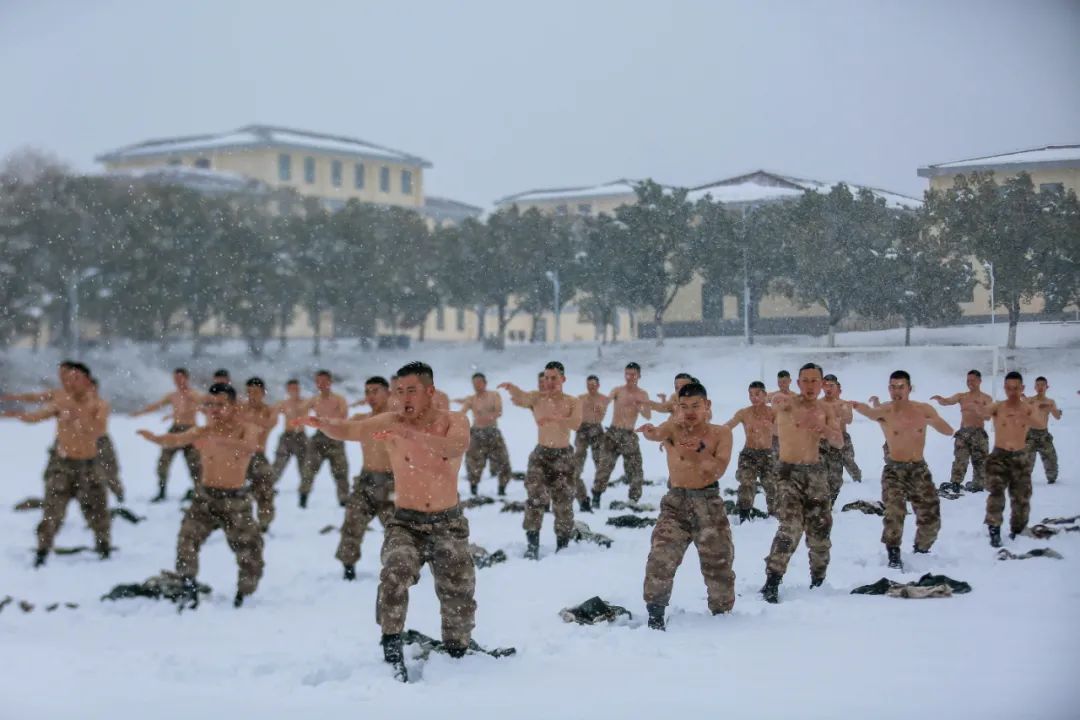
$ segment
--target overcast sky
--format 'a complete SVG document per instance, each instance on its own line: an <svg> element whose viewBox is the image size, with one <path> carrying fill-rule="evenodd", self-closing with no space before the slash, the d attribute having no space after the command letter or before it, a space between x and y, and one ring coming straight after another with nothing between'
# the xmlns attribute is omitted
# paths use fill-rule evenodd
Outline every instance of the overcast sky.
<svg viewBox="0 0 1080 720"><path fill-rule="evenodd" d="M255 122L349 135L421 155L435 164L426 176L427 191L487 206L500 196L532 188L592 184L626 176L691 186L761 168L823 180L842 179L917 195L925 188L916 166L1044 144L1080 143L1080 0L845 2L758 2L601 0L357 2L0 0L0 156L27 144L49 150L80 169L92 169L96 153L132 142L175 135L222 131Z"/></svg>

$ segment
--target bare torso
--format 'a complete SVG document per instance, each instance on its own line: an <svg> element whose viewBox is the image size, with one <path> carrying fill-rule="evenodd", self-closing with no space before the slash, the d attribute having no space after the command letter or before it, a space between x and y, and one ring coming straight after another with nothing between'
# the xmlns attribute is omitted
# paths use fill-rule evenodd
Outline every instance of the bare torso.
<svg viewBox="0 0 1080 720"><path fill-rule="evenodd" d="M254 404L246 402L241 411L242 416L245 422L252 426L254 440L258 446L258 452L266 454L267 441L271 430L276 423L276 415L272 407L264 403Z"/></svg>
<svg viewBox="0 0 1080 720"><path fill-rule="evenodd" d="M314 411L315 416L322 418L339 419L343 419L347 417L347 403L344 397L335 393L329 392L324 395L322 393L306 400L307 406Z"/></svg>
<svg viewBox="0 0 1080 720"><path fill-rule="evenodd" d="M485 428L495 426L502 412L502 404L500 396L495 392L485 390L483 393L478 393L468 397L463 404L462 411L472 411L473 419L472 427L477 428Z"/></svg>
<svg viewBox="0 0 1080 720"><path fill-rule="evenodd" d="M909 401L903 402L894 401L882 406L883 416L881 420L882 428L889 450L889 458L898 462L918 462L923 460L928 427L932 414L936 416L936 411L926 403Z"/></svg>
<svg viewBox="0 0 1080 720"><path fill-rule="evenodd" d="M607 411L608 406L610 402L610 397L598 393L594 394L588 393L577 396L582 409L582 423L598 424L602 423Z"/></svg>
<svg viewBox="0 0 1080 720"><path fill-rule="evenodd" d="M294 429L290 423L295 420L303 417L307 415L309 409L308 400L304 398L299 398L295 399L287 398L280 402L277 407L280 414L284 415L287 429Z"/></svg>
<svg viewBox="0 0 1080 720"><path fill-rule="evenodd" d="M649 402L648 394L640 388L631 388L625 385L612 390L611 401L613 405L612 427L633 430L635 427L643 406L647 406Z"/></svg>
<svg viewBox="0 0 1080 720"><path fill-rule="evenodd" d="M188 388L184 390L176 390L167 397L172 408L172 417L175 424L192 426L196 424L196 415L202 398L202 394Z"/></svg>
<svg viewBox="0 0 1080 720"><path fill-rule="evenodd" d="M1019 400L1015 402L1007 401L996 403L991 409L994 431L994 447L1009 451L1025 450L1026 446L1027 432L1033 426L1034 410L1029 402Z"/></svg>
<svg viewBox="0 0 1080 720"><path fill-rule="evenodd" d="M992 397L980 391L969 391L956 396L961 412L961 428L985 428L985 414L993 403Z"/></svg>
<svg viewBox="0 0 1080 720"><path fill-rule="evenodd" d="M1048 428L1048 423L1050 415L1057 407L1055 401L1045 396L1041 397L1037 395L1029 398L1025 401L1032 407L1031 426L1032 429L1044 430Z"/></svg>
<svg viewBox="0 0 1080 720"><path fill-rule="evenodd" d="M421 441L413 441L395 436L382 443L386 446L395 482L395 507L431 513L445 510L456 506L459 500L457 486L462 456L448 458L432 454L421 445ZM418 418L416 423L405 423L409 429L422 433L445 437L453 422L468 423L463 416L452 417L449 412L431 409L426 418ZM365 467L367 467L367 457L365 449Z"/></svg>
<svg viewBox="0 0 1080 720"><path fill-rule="evenodd" d="M673 424L670 437L664 441L671 485L673 488L700 489L716 482L723 473L730 458L732 446L732 433L727 427L709 424L691 432L679 424ZM702 462L707 459L721 460L720 466L702 467Z"/></svg>
<svg viewBox="0 0 1080 720"><path fill-rule="evenodd" d="M391 472L390 456L385 442L376 440L372 438L365 438L359 441L361 445L363 458L363 470L373 472ZM370 418L384 413L359 413L352 416L349 420L358 420Z"/></svg>
<svg viewBox="0 0 1080 720"><path fill-rule="evenodd" d="M238 421L227 426L217 427L204 426L188 431L193 437L195 447L199 450L202 469L201 483L209 488L227 490L241 489L245 485L246 472L259 437L259 428L244 422ZM247 449L240 447L240 443L248 445Z"/></svg>
<svg viewBox="0 0 1080 720"><path fill-rule="evenodd" d="M755 406L751 405L738 411L735 418L743 427L746 439L745 446L751 449L771 449L775 425L775 410L765 405Z"/></svg>
<svg viewBox="0 0 1080 720"><path fill-rule="evenodd" d="M55 410L55 417L57 421L56 436L56 452L59 457L77 460L93 459L97 454L97 440L104 433L108 404L90 393L80 396L61 392L54 394L51 405Z"/></svg>
<svg viewBox="0 0 1080 720"><path fill-rule="evenodd" d="M776 409L776 424L780 447L779 456L780 461L795 464L817 464L820 460L820 442L824 435L824 428L829 420L829 410L821 400L808 400L800 396L794 396L794 399L779 405Z"/></svg>

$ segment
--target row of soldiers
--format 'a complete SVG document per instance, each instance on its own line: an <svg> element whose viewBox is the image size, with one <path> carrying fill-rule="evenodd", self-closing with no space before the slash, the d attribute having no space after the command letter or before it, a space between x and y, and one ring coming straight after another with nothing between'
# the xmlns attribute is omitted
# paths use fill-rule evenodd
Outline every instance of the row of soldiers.
<svg viewBox="0 0 1080 720"><path fill-rule="evenodd" d="M697 546L712 612L727 612L734 602L733 544L718 483L732 456L732 426L744 425L749 459L775 447L771 466L756 465L757 480L774 490L773 510L780 522L766 564L765 600L773 602L793 551L805 533L810 552L811 588L823 584L828 564L834 490L822 442L842 457L851 409L881 423L887 451L882 483L886 509L884 541L897 565L905 502L912 501L917 521L915 552L929 552L941 522L936 493L922 457L927 425L950 435L953 429L927 404L910 401L911 377L899 370L889 378L890 402L859 403L818 398L828 382L820 367L809 363L798 372L798 394L785 388L767 397L760 382L750 385L751 404L723 425L714 425L707 390L691 377L678 377L676 398L652 401L638 385L640 366L626 367L626 382L594 406L599 421L608 403L613 406L613 424L605 433L600 466L610 474L613 458L622 455L630 477L630 500L641 498L639 434L665 447L670 481L652 539L643 589L652 627L662 628L675 571L691 541ZM468 525L459 506L456 477L464 454L492 441L479 442L490 423L471 429L465 415L437 407L433 371L421 362L403 367L391 382L371 377L364 389L371 412L345 420L344 399L330 392L328 372L318 395L292 416L290 433L309 425L318 431L304 446L351 440L364 445L364 470L348 498L341 544L360 538L373 516L385 524L378 607L387 659L398 665L407 594L424 563L431 563L443 611L443 638L455 653L468 645L475 613L473 564L468 551ZM192 604L197 604L198 547L214 529L223 528L240 566L236 605L254 591L262 572L262 537L252 513L248 487L260 504L251 469L277 419L275 409L263 403L265 386L255 377L247 383L248 401L240 404L232 385L217 382L198 401L208 423L159 435L143 429L139 434L169 450L190 447L199 453L199 483L181 524L176 569L187 580ZM582 454L571 449L569 433L583 429L585 399L563 393L566 372L560 362L546 365L535 392L502 383L514 404L533 411L539 441L529 460L525 520L527 557L539 559L539 530L549 505L555 517L556 552L567 546L573 527L573 498L580 495ZM69 498L78 497L85 511L100 499L84 502L85 491L102 486L96 454L107 411L85 366L74 362L61 369L61 388L38 413L13 414L27 421L57 418L57 444L47 481L45 520L58 525ZM1007 401L982 407L980 417L995 421L995 449L987 462L988 516L992 542L998 543L1005 490L1013 500L1012 532L1026 526L1025 499L1030 497L1030 454L1025 441L1040 412L1060 413L1049 398L1024 399L1022 378L1011 372L1005 382ZM487 398L486 379L478 375L464 409L475 414ZM654 409L673 413L668 422L633 427L639 416L647 420ZM361 544L355 542L355 554L338 550L349 579ZM590 503L598 505L607 483L599 472ZM104 558L108 555L107 527L97 539ZM39 562L48 551L39 527ZM492 406L479 412L498 417ZM260 522L272 520L260 510Z"/></svg>

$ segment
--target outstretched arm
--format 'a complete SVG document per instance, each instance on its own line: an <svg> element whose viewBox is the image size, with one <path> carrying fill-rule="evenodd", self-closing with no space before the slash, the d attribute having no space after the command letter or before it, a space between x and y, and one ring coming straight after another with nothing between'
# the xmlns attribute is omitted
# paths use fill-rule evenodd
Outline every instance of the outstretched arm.
<svg viewBox="0 0 1080 720"><path fill-rule="evenodd" d="M742 422L743 411L744 410L740 409L725 423L722 426L732 430L736 427Z"/></svg>
<svg viewBox="0 0 1080 720"><path fill-rule="evenodd" d="M662 442L672 437L672 431L675 426L671 419L662 423L659 427L647 422L635 430L640 433L647 439L656 442Z"/></svg>
<svg viewBox="0 0 1080 720"><path fill-rule="evenodd" d="M131 417L135 417L159 410L172 404L172 395L167 395L161 400L146 406L141 409L131 413Z"/></svg>
<svg viewBox="0 0 1080 720"><path fill-rule="evenodd" d="M462 414L449 413L450 423L446 436L425 433L397 422L373 436L377 440L391 440L396 437L433 456L448 458L457 458L463 456L470 444L470 425L468 419Z"/></svg>
<svg viewBox="0 0 1080 720"><path fill-rule="evenodd" d="M930 398L932 400L943 406L949 406L957 404L960 399L960 394L955 394L946 398L939 395L935 395Z"/></svg>
<svg viewBox="0 0 1080 720"><path fill-rule="evenodd" d="M158 435L144 429L136 431L138 435L162 447L169 448L176 448L194 445L196 440L202 435L202 428L192 428L180 433L169 433Z"/></svg>
<svg viewBox="0 0 1080 720"><path fill-rule="evenodd" d="M954 434L954 430L938 413L932 406L926 403L927 418L928 424L940 433L950 436Z"/></svg>
<svg viewBox="0 0 1080 720"><path fill-rule="evenodd" d="M526 392L514 384L506 382L499 385L498 388L502 389L507 391L513 404L519 407L526 408L531 408L538 393L534 392Z"/></svg>
<svg viewBox="0 0 1080 720"><path fill-rule="evenodd" d="M708 480L717 481L724 473L729 465L733 446L733 435L729 428L723 427L714 452L705 459L700 465Z"/></svg>
<svg viewBox="0 0 1080 720"><path fill-rule="evenodd" d="M876 421L882 419L886 413L885 409L876 403L867 404L857 401L849 401L852 409L866 417ZM871 398L871 401L877 400L876 396Z"/></svg>
<svg viewBox="0 0 1080 720"><path fill-rule="evenodd" d="M50 404L36 411L26 413L22 412L8 411L0 414L0 417L9 417L17 419L25 423L32 424L38 423L58 415L58 410L55 406Z"/></svg>
<svg viewBox="0 0 1080 720"><path fill-rule="evenodd" d="M51 402L54 398L55 390L46 390L38 392L0 395L0 401L9 402L38 403Z"/></svg>
<svg viewBox="0 0 1080 720"><path fill-rule="evenodd" d="M393 413L381 413L381 414L360 420L349 420L337 418L330 418L308 417L301 418L299 424L320 430L326 435L334 439L346 441L364 441L372 439L375 434L386 429L398 421L397 415Z"/></svg>

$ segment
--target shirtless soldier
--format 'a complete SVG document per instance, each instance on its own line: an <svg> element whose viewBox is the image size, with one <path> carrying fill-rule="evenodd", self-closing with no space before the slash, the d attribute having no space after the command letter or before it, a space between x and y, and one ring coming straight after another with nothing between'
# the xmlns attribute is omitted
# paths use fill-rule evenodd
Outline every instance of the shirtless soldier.
<svg viewBox="0 0 1080 720"><path fill-rule="evenodd" d="M304 455L304 461L301 467L301 483L299 491L299 506L305 509L315 479L324 461L329 461L332 476L336 486L336 493L339 504L344 507L349 495L348 463L343 442L329 437L321 431L316 431L309 439ZM328 419L345 419L347 415L347 403L344 397L332 392L332 376L328 370L319 370L314 377L318 391L317 395L305 401L305 418L310 410L318 417ZM300 424L294 420L294 425Z"/></svg>
<svg viewBox="0 0 1080 720"><path fill-rule="evenodd" d="M738 411L724 426L730 430L741 424L745 435L745 445L739 455L736 476L738 484L737 508L741 524L750 518L759 482L764 489L768 515L775 515L778 504L775 486L775 468L772 448L775 420L775 412L767 403L766 387L762 381L753 381L748 387L750 405Z"/></svg>
<svg viewBox="0 0 1080 720"><path fill-rule="evenodd" d="M460 508L457 487L462 458L469 444L469 422L464 414L435 410L431 403L435 392L431 367L416 361L399 369L395 388L399 410L357 421L308 419L307 423L338 439L385 442L395 480L395 510L384 535L376 614L381 628L384 659L394 667L396 679L407 681L401 634L405 626L409 588L418 581L421 568L426 562L430 565L441 608L442 637L447 653L456 658L466 654L475 622L475 566L469 550L469 525Z"/></svg>
<svg viewBox="0 0 1080 720"><path fill-rule="evenodd" d="M696 547L706 586L709 609L714 615L729 612L735 601L734 551L730 528L718 482L729 464L732 447L732 433L728 427L709 424L705 419L709 403L705 387L697 383L687 383L678 392L678 419L670 420L657 427L647 423L637 430L650 440L665 444L671 486L661 503L660 514L653 530L644 583L644 599L648 613L649 628L665 630L665 611L671 596L674 577L690 542Z"/></svg>
<svg viewBox="0 0 1080 720"><path fill-rule="evenodd" d="M222 529L238 563L238 584L233 606L241 607L245 597L254 593L263 573L263 540L252 514L252 503L244 483L252 455L260 449L261 429L246 423L232 385L213 384L202 404L208 424L179 433L156 435L147 430L139 430L137 434L162 447L194 446L200 451L203 471L201 483L196 487L194 500L185 512L178 535L176 572L184 578L185 595L181 607L196 608L199 600L196 581L201 546L215 529Z"/></svg>
<svg viewBox="0 0 1080 720"><path fill-rule="evenodd" d="M538 444L529 457L526 479L527 502L523 524L527 540L526 559L539 560L539 537L545 511L550 501L553 514L557 551L567 547L573 528L574 464L573 451L570 446L570 433L580 426L582 418L581 404L576 397L563 393L565 378L564 366L559 362L553 361L546 364L544 372L543 392L525 392L512 383L501 383L498 388L507 390L513 403L522 408L531 409L538 429Z"/></svg>
<svg viewBox="0 0 1080 720"><path fill-rule="evenodd" d="M1036 395L1026 400L1034 409L1032 420L1032 425L1027 434L1027 449L1031 456L1031 464L1033 470L1036 452L1041 458L1048 484L1054 484L1058 476L1058 468L1057 455L1052 436L1048 430L1048 420L1051 415L1057 420L1061 419L1062 413L1058 408L1055 401L1045 396L1048 385L1047 378L1040 376L1035 380Z"/></svg>
<svg viewBox="0 0 1080 720"><path fill-rule="evenodd" d="M574 449L575 470L574 487L581 512L593 512L589 495L582 477L587 455L591 448L593 461L598 470L604 439L604 432L602 423L610 401L609 397L599 392L599 377L590 374L586 380L586 393L577 397L582 409L582 423L575 434Z"/></svg>
<svg viewBox="0 0 1080 720"><path fill-rule="evenodd" d="M830 374L825 376L823 380L824 398L822 402L829 407L840 426L843 432L844 444L841 448L835 448L822 438L820 445L822 460L826 467L830 492L831 504L835 504L843 484L844 458L844 450L850 443L850 437L845 430L852 421L852 410L849 404L840 400L840 383L835 375Z"/></svg>
<svg viewBox="0 0 1080 720"><path fill-rule="evenodd" d="M773 406L776 413L779 442L779 467L777 471L778 514L779 526L766 561L766 582L761 592L767 602L778 603L778 589L791 557L805 531L810 560L811 588L818 587L824 582L829 561L832 520L830 494L825 468L820 459L820 441L823 436L833 447L840 448L843 444L842 431L830 408L817 399L821 391L823 376L820 366L810 363L800 368L798 379L800 394L793 398L773 395Z"/></svg>
<svg viewBox="0 0 1080 720"><path fill-rule="evenodd" d="M843 469L847 470L853 481L858 483L862 482L861 470L856 461L852 439L846 427L851 424L852 418L850 408L848 404L846 415L839 419L843 428L844 445L841 451L841 457ZM842 399L842 386L840 382L836 380L835 389L836 397Z"/></svg>
<svg viewBox="0 0 1080 720"><path fill-rule="evenodd" d="M650 401L650 409L655 412L659 412L667 414L673 414L678 404L678 394L682 387L692 382L696 382L692 375L684 372L679 372L674 379L674 392L670 397L664 393L657 393L658 401Z"/></svg>
<svg viewBox="0 0 1080 720"><path fill-rule="evenodd" d="M641 370L639 363L631 362L626 366L624 374L625 385L613 389L610 396L613 404L612 422L607 431L592 490L594 508L599 508L602 494L606 491L609 480L619 456L622 456L625 471L630 484L629 500L636 503L641 497L644 478L640 448L635 429L639 414L646 420L652 418L649 395L638 386Z"/></svg>
<svg viewBox="0 0 1080 720"><path fill-rule="evenodd" d="M994 403L985 415L992 419L994 428L994 448L986 462L987 497L985 523L988 527L991 547L1001 547L1000 529L1002 524L1007 491L1011 508L1010 537L1015 538L1028 524L1032 491L1031 477L1033 456L1027 451L1027 435L1036 418L1036 407L1023 399L1024 384L1021 374L1014 371L1007 374L1004 381L1005 401Z"/></svg>
<svg viewBox="0 0 1080 720"><path fill-rule="evenodd" d="M770 402L776 397L789 398L794 398L798 394L790 389L792 380L789 371L785 370L780 370L777 374L777 380L778 390L769 393L768 398Z"/></svg>
<svg viewBox="0 0 1080 720"><path fill-rule="evenodd" d="M361 556L363 538L370 523L377 517L385 530L393 514L394 477L386 444L375 440L369 436L362 436L360 440L363 456L363 464L360 474L355 478L351 495L347 503L340 541L335 557L343 563L345 581L352 581L356 579L355 566ZM375 376L367 379L365 383L365 402L371 409L370 413L362 413L351 416L351 422L381 415L389 411L390 385L383 377Z"/></svg>
<svg viewBox="0 0 1080 720"><path fill-rule="evenodd" d="M880 422L886 438L888 453L882 475L882 500L884 508L882 543L887 547L888 567L902 570L901 545L907 502L911 503L916 519L916 532L913 548L914 553L928 553L941 528L940 499L924 457L927 426L945 435L953 435L953 429L930 404L909 400L912 388L909 374L901 369L890 374L889 383L890 402L876 407L856 401L850 404L854 409L869 419Z"/></svg>
<svg viewBox="0 0 1080 720"><path fill-rule="evenodd" d="M498 478L498 495L504 496L511 477L511 466L504 438L497 424L498 419L502 414L502 402L498 392L487 391L487 380L483 373L475 373L471 378L475 393L459 402L462 406L461 412L473 412L473 421L470 432L470 446L465 459L467 476L472 496L477 495L480 481L485 465L490 463L491 473Z"/></svg>
<svg viewBox="0 0 1080 720"><path fill-rule="evenodd" d="M993 403L992 397L981 391L981 372L973 368L967 375L967 391L944 398L938 394L929 398L942 406L960 405L961 413L961 426L954 436L954 457L950 482L953 491L958 492L962 490L969 459L972 467L972 481L968 489L973 492L980 492L984 490L985 478L985 464L989 448L989 440L985 428L986 411Z"/></svg>
<svg viewBox="0 0 1080 720"><path fill-rule="evenodd" d="M34 566L39 567L44 564L64 519L69 501L76 498L85 519L95 536L96 550L103 560L108 558L111 551L110 541L111 519L108 509L105 484L98 462L97 440L104 434L107 411L107 407L92 390L90 371L80 363L73 363L69 369L68 391L55 393L52 400L39 410L30 413L4 412L3 417L12 417L27 423L37 423L54 417L57 421L55 449L47 470L42 518L37 528L38 543Z"/></svg>
<svg viewBox="0 0 1080 720"><path fill-rule="evenodd" d="M295 427L294 421L308 414L307 401L300 396L300 387L298 379L289 379L286 383L286 398L274 406L275 413L284 416L285 426L278 439L273 466L274 483L279 481L287 466L290 458L295 457L299 468L303 466L307 440L303 427Z"/></svg>
<svg viewBox="0 0 1080 720"><path fill-rule="evenodd" d="M273 408L265 403L265 384L261 378L253 377L246 382L247 401L241 406L241 420L253 427L253 438L257 446L248 465L246 477L255 504L258 524L261 532L266 533L275 516L274 503L274 485L276 478L266 456L266 451L269 434L276 424L277 414Z"/></svg>
<svg viewBox="0 0 1080 720"><path fill-rule="evenodd" d="M168 431L170 433L184 433L196 425L196 414L203 396L189 386L189 374L186 368L175 368L173 378L176 390L160 400L132 413L130 417L137 417L170 406L173 422ZM169 467L175 454L182 451L194 485L198 485L200 477L200 464L198 452L193 446L178 446L169 445L163 446L157 467L159 494L150 502L160 502L165 500Z"/></svg>

